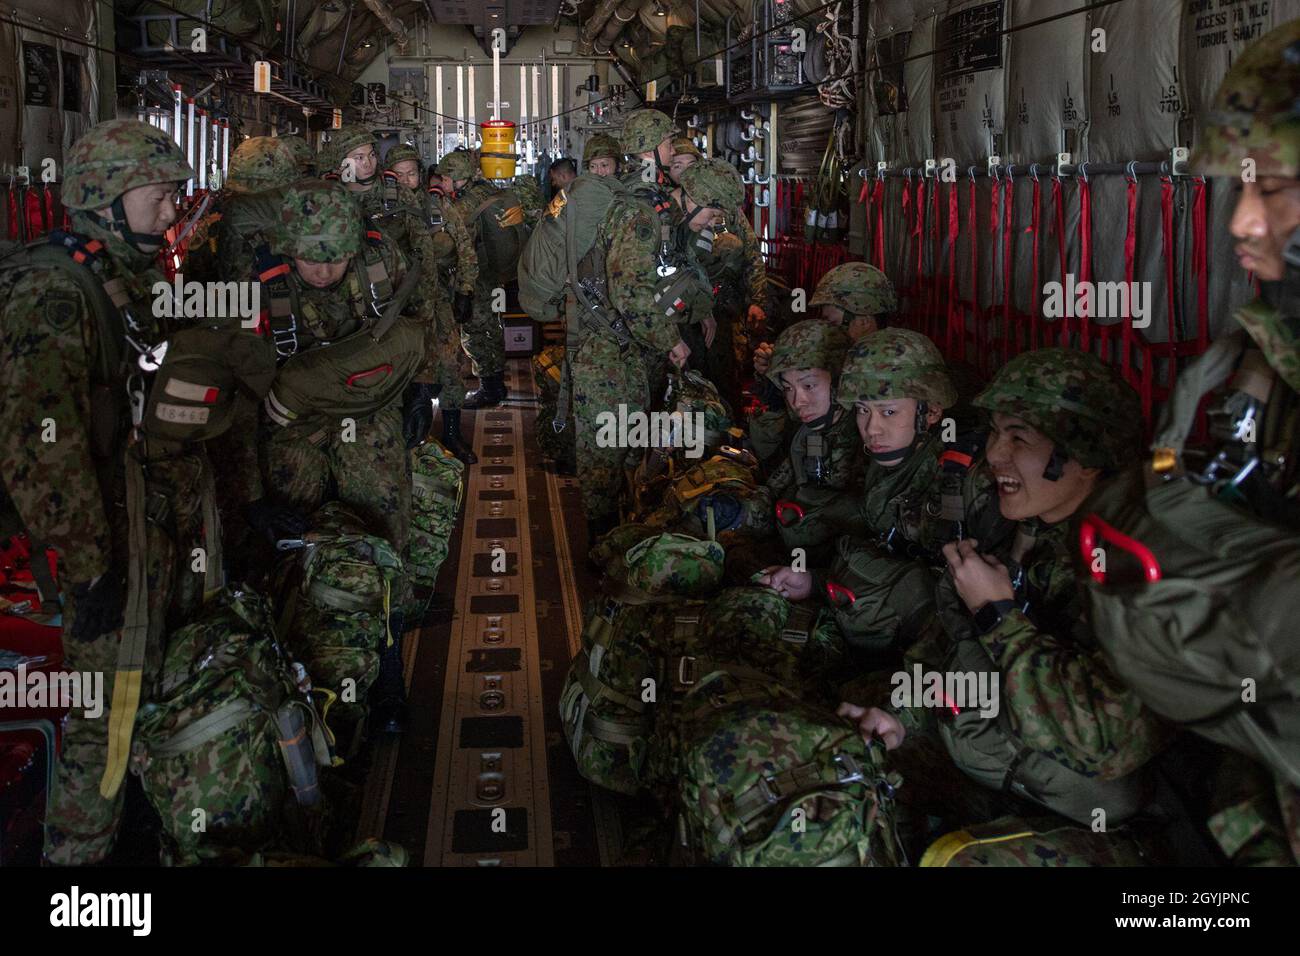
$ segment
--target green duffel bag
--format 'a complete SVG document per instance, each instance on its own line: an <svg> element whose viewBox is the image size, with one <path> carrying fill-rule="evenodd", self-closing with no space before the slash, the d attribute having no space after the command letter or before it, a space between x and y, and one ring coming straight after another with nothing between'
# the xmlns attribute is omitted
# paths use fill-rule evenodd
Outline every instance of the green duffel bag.
<svg viewBox="0 0 1300 956"><path fill-rule="evenodd" d="M430 588L434 585L440 568L448 553L448 543L459 515L464 493L464 464L436 440L431 439L410 451L413 483L411 535L408 557L408 570L415 581Z"/></svg>
<svg viewBox="0 0 1300 956"><path fill-rule="evenodd" d="M314 766L330 759L312 704L298 696L290 667L274 640L269 602L252 592L225 589L208 602L199 618L173 633L163 663L160 689L154 700L141 708L133 738L131 768L141 779L145 795L161 819L165 836L164 862L185 865L223 861L268 847L277 835L289 786L302 782L288 779L276 720L298 710L296 724L307 729L302 738L317 752L307 758L307 772L314 777ZM319 794L300 794L300 802L314 803ZM304 745L289 738L285 748Z"/></svg>
<svg viewBox="0 0 1300 956"><path fill-rule="evenodd" d="M746 701L716 711L695 725L684 746L678 791L680 803L679 831L684 846L693 847L711 864L738 866L897 866L905 863L896 828L894 796L902 781L896 773L886 773L882 745L867 746L854 726L833 714L792 701L774 705Z"/></svg>
<svg viewBox="0 0 1300 956"><path fill-rule="evenodd" d="M390 639L388 629L392 590L404 571L403 561L386 539L370 534L362 520L339 502L328 502L311 517L311 531L303 536L304 547L293 554L282 569L284 584L281 633L290 652L305 665L317 688L327 691L337 699L326 716L331 726L343 732L359 724L366 714L366 695L378 675L379 657Z"/></svg>

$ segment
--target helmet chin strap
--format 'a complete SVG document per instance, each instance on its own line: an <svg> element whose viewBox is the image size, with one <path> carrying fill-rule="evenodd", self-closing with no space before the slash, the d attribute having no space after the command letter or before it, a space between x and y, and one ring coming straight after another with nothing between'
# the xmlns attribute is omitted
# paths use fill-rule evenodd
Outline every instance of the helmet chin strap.
<svg viewBox="0 0 1300 956"><path fill-rule="evenodd" d="M109 208L113 218L105 220L106 227L119 234L126 243L142 254L149 254L156 251L165 245L165 235L161 233L151 233L137 232L130 227L128 218L124 206L123 199L120 195L112 203ZM154 248L141 248L147 245Z"/></svg>
<svg viewBox="0 0 1300 956"><path fill-rule="evenodd" d="M929 432L928 417L928 402L918 400L915 412L914 423L914 432L911 442L902 448L885 452L875 453L868 451L868 455L875 461L884 464L899 462L909 457L919 444L921 440Z"/></svg>
<svg viewBox="0 0 1300 956"><path fill-rule="evenodd" d="M1054 482L1062 477L1065 464L1068 460L1068 455L1058 446L1054 445L1052 453L1042 475L1043 479Z"/></svg>

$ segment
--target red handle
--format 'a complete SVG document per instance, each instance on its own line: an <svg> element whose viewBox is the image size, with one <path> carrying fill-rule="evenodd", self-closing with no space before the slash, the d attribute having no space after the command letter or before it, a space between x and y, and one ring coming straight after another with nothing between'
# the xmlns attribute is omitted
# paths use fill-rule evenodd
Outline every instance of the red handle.
<svg viewBox="0 0 1300 956"><path fill-rule="evenodd" d="M856 602L856 596L852 590L836 582L827 580L826 589L828 597L831 603L841 607L845 603L852 604ZM839 598L846 598L848 602L842 602Z"/></svg>
<svg viewBox="0 0 1300 956"><path fill-rule="evenodd" d="M785 520L785 511L793 511L797 516L797 520L802 521L805 516L805 511L803 507L796 502L785 500L778 500L775 505L775 514L777 522L785 528L790 523Z"/></svg>
<svg viewBox="0 0 1300 956"><path fill-rule="evenodd" d="M1105 541L1116 546L1135 557L1142 566L1144 576L1150 584L1162 579L1161 568L1153 552L1142 543L1116 529L1095 514L1090 514L1084 520L1080 528L1079 538L1082 557L1091 570L1092 575L1098 583L1105 583L1107 571L1092 568L1093 555L1098 535Z"/></svg>
<svg viewBox="0 0 1300 956"><path fill-rule="evenodd" d="M368 370L355 373L347 377L346 384L349 388L358 380L382 372L386 374L392 373L394 367L390 364L384 364Z"/></svg>

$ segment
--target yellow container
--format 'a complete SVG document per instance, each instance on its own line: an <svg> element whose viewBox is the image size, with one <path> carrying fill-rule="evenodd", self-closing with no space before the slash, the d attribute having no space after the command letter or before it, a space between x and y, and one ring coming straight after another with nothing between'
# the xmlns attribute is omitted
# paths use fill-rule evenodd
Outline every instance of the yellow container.
<svg viewBox="0 0 1300 956"><path fill-rule="evenodd" d="M514 145L516 129L515 122L500 120L481 123L482 150L480 163L484 176L490 179L511 179L515 176L516 156Z"/></svg>

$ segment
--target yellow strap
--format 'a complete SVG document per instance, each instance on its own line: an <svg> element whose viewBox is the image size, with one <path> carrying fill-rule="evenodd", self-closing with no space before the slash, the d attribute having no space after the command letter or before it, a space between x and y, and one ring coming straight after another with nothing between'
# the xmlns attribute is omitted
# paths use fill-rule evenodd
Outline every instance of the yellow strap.
<svg viewBox="0 0 1300 956"><path fill-rule="evenodd" d="M114 798L127 772L135 719L138 709L142 683L142 672L148 637L147 542L143 467L129 449L126 456L126 499L129 537L127 597L109 718L107 763L100 784L100 794L106 799Z"/></svg>
<svg viewBox="0 0 1300 956"><path fill-rule="evenodd" d="M383 610L385 617L385 631L387 640L386 647L391 647L394 643L391 631L391 614L390 610L391 588L391 582L387 579L384 580L384 591Z"/></svg>
<svg viewBox="0 0 1300 956"><path fill-rule="evenodd" d="M1033 830L1025 830L993 837L980 838L973 835L968 830L960 830L945 835L936 840L924 853L919 864L920 867L947 867L953 858L971 845L984 845L1010 841L1033 835Z"/></svg>

